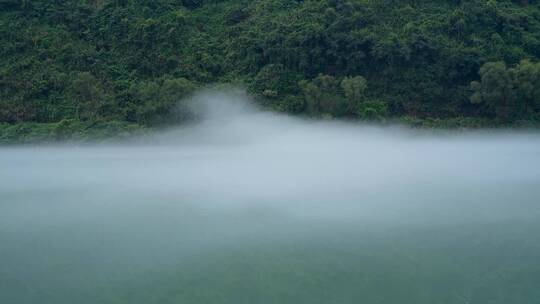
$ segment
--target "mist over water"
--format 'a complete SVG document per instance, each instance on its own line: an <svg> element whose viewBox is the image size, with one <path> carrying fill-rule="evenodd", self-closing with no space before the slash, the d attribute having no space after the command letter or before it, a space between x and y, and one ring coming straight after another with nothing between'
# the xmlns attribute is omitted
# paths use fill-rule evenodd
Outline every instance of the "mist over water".
<svg viewBox="0 0 540 304"><path fill-rule="evenodd" d="M192 98L202 119L198 123L124 144L83 146L14 147L0 149L0 303L440 303L537 303L540 296L540 135L533 132L432 132L331 121L310 121L258 110L239 92L204 92Z"/></svg>

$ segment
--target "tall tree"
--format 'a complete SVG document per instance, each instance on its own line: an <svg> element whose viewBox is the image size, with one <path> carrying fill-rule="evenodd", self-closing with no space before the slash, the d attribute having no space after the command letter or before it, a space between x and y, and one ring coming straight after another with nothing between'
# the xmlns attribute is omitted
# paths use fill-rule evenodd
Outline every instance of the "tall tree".
<svg viewBox="0 0 540 304"><path fill-rule="evenodd" d="M361 76L357 76L355 77L345 77L341 82L341 88L343 89L347 102L347 111L350 113L354 113L357 109L358 105L365 99L365 91L367 88L367 82L365 78Z"/></svg>
<svg viewBox="0 0 540 304"><path fill-rule="evenodd" d="M478 104L483 104L499 118L503 120L510 120L516 97L514 89L514 82L511 73L507 68L505 62L490 62L483 65L479 72L481 78L480 82L475 81L470 84L474 92L471 98L471 102Z"/></svg>

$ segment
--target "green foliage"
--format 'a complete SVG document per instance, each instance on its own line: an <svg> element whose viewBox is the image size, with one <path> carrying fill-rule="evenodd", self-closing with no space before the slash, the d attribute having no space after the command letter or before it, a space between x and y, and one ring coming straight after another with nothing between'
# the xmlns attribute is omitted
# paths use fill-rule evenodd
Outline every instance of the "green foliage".
<svg viewBox="0 0 540 304"><path fill-rule="evenodd" d="M176 78L174 79L158 79L155 81L149 81L141 82L131 87L130 91L133 97L134 102L126 113L128 120L134 121L144 125L153 125L174 122L181 122L190 118L189 106L185 104L186 97L196 89L196 86L185 78Z"/></svg>
<svg viewBox="0 0 540 304"><path fill-rule="evenodd" d="M533 117L537 120L540 118L540 63L533 63L528 60L524 60L511 71L514 82L518 103L516 108L517 118L525 119Z"/></svg>
<svg viewBox="0 0 540 304"><path fill-rule="evenodd" d="M303 1L269 0L172 1L168 0L144 1L119 0L79 1L10 1L0 2L0 122L13 124L26 122L55 123L65 119L88 121L128 121L146 125L175 122L190 115L169 112L178 108L173 105L194 87L219 82L242 83L275 109L318 116L368 117L381 115L447 119L461 117L507 121L538 121L538 61L540 57L540 5L539 1L481 0L458 1L448 0L426 1L307 0ZM365 105L368 100L383 101L381 106Z"/></svg>
<svg viewBox="0 0 540 304"><path fill-rule="evenodd" d="M120 140L129 138L135 135L145 134L146 130L140 126L136 124L119 121L84 122L74 119L66 119L56 123L37 123L31 122L15 124L0 124L0 144L48 143L63 141L79 142L83 143L88 142L99 142L111 139Z"/></svg>
<svg viewBox="0 0 540 304"><path fill-rule="evenodd" d="M320 74L318 76L310 81L303 80L298 83L303 93L306 102L307 110L314 115L329 114L333 116L343 116L346 112L346 107L347 105L344 97L339 92L340 84L339 80L332 76Z"/></svg>
<svg viewBox="0 0 540 304"><path fill-rule="evenodd" d="M356 110L365 99L365 92L367 88L367 82L365 78L361 76L354 77L345 77L341 82L341 87L343 90L345 97L347 101L347 111L352 112Z"/></svg>
<svg viewBox="0 0 540 304"><path fill-rule="evenodd" d="M314 115L318 115L334 117L345 117L343 116L356 117L366 120L371 120L382 121L388 114L388 104L379 100L367 100L366 94L367 82L365 78L361 76L347 77L340 79L328 75L318 74L320 75L309 81L305 80L299 81L299 86L303 94L308 112Z"/></svg>
<svg viewBox="0 0 540 304"><path fill-rule="evenodd" d="M254 79L252 87L257 92L262 92L265 96L264 92L267 91L273 92L273 97L284 96L292 90L294 90L294 80L291 76L291 72L286 69L283 65L279 64L270 64L263 67L257 74Z"/></svg>
<svg viewBox="0 0 540 304"><path fill-rule="evenodd" d="M357 110L357 114L361 119L371 121L377 121L384 122L388 114L388 104L382 101L376 100L371 100L362 103L358 105Z"/></svg>
<svg viewBox="0 0 540 304"><path fill-rule="evenodd" d="M302 113L305 109L306 105L304 99L300 97L292 95L288 95L282 101L280 110L284 112L296 114Z"/></svg>
<svg viewBox="0 0 540 304"><path fill-rule="evenodd" d="M115 107L112 98L106 94L102 86L96 78L91 74L87 72L83 72L77 74L71 84L67 89L67 97L75 101L75 114L78 119L85 120L94 120L99 117L107 115L107 111L114 111Z"/></svg>
<svg viewBox="0 0 540 304"><path fill-rule="evenodd" d="M499 117L505 119L509 118L511 109L516 100L514 92L513 83L510 73L503 62L496 62L492 63L487 63L480 68L481 82L472 82L472 88L475 92L470 99L474 103L483 103Z"/></svg>
<svg viewBox="0 0 540 304"><path fill-rule="evenodd" d="M471 102L477 104L482 104L498 118L504 121L513 121L523 119L535 119L540 111L540 63L533 64L526 59L513 68L509 68L502 62L491 62L484 64L480 70L481 81L472 81L471 88L474 92L471 98Z"/></svg>

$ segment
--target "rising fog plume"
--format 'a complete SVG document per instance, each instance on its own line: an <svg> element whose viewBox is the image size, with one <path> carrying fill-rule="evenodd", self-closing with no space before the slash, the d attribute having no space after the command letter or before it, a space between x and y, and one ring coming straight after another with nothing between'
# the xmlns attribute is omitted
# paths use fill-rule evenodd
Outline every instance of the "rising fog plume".
<svg viewBox="0 0 540 304"><path fill-rule="evenodd" d="M0 149L0 303L350 303L364 299L368 303L467 303L498 303L524 294L533 297L538 290L520 281L524 275L537 282L540 277L540 243L537 235L540 218L540 136L535 133L492 131L458 133L418 131L397 127L380 127L347 122L306 120L263 111L252 105L244 94L236 92L203 92L191 99L201 120L197 123L122 145L20 147Z"/></svg>

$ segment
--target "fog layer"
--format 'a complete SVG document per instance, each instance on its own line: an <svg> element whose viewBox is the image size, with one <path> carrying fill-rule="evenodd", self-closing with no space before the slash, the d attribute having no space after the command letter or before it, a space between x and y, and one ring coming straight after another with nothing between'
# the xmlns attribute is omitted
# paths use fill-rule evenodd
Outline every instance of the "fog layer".
<svg viewBox="0 0 540 304"><path fill-rule="evenodd" d="M134 292L140 288L152 290L143 278L198 262L208 267L205 271L214 274L231 260L218 254L226 252L229 257L242 256L234 250L245 250L258 243L267 252L291 242L325 242L324 240L362 242L392 233L408 231L406 237L392 234L395 242L404 238L415 244L429 244L439 238L449 238L448 245L455 251L479 241L484 249L495 240L507 238L508 244L527 244L518 254L526 261L540 259L538 236L531 234L518 241L514 238L540 220L540 136L535 133L491 131L462 133L415 131L397 127L378 127L337 121L309 121L263 111L249 104L249 100L240 93L202 92L193 99L202 118L199 123L165 132L130 144L2 148L0 151L0 299L2 303L62 303L88 301L90 303L124 303L127 291L108 298L107 286L122 286ZM430 296L408 294L411 303L466 303L457 299L481 297L473 287L458 284L450 292L430 293ZM492 225L500 229L498 238L478 229L444 228ZM455 281L463 282L465 278L482 282L491 265ZM252 303L277 303L266 299L264 291L251 297ZM198 300L179 283L167 291L178 289L182 296ZM243 302L226 292L218 303ZM147 297L146 303L168 303L172 298L160 293L162 302ZM408 304L407 297L390 289L387 302L393 295ZM355 287L339 292L352 300ZM307 296L294 298L296 303L315 301ZM423 274L437 271L436 265L426 266ZM263 272L256 262L250 264L254 273ZM483 260L483 251L477 252L473 259ZM248 282L239 283L224 289L229 291ZM288 278L297 284L308 278ZM297 258L309 261L309 255L298 254ZM506 263L520 258L508 255ZM330 269L342 269L328 261ZM201 258L201 256L216 255L221 258ZM534 263L527 268L539 271ZM426 240L426 231L434 231ZM329 241L327 247L339 246ZM252 280L238 275L238 280ZM275 253L282 257L292 253ZM272 295L286 292L278 289Z"/></svg>

